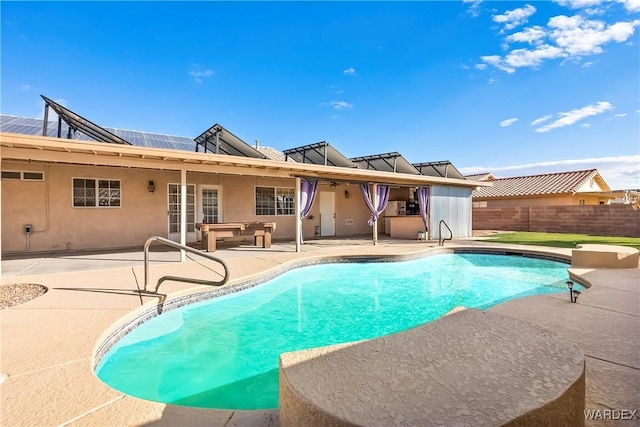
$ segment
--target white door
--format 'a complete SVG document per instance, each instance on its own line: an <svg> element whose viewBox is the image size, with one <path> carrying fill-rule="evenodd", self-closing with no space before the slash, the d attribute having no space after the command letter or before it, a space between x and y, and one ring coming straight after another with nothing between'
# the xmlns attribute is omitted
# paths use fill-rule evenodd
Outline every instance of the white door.
<svg viewBox="0 0 640 427"><path fill-rule="evenodd" d="M179 243L181 228L180 230L181 194L181 185L169 183L168 186L168 238ZM187 204L186 208L187 212L187 242L191 242L196 241L195 226L195 184L187 184Z"/></svg>
<svg viewBox="0 0 640 427"><path fill-rule="evenodd" d="M335 192L320 191L319 193L320 213L320 236L335 236L336 215L335 214Z"/></svg>
<svg viewBox="0 0 640 427"><path fill-rule="evenodd" d="M196 216L197 222L210 224L223 222L220 206L221 206L221 195L218 186L208 185L199 185L197 205L201 208ZM198 231L198 238L201 239L200 233Z"/></svg>

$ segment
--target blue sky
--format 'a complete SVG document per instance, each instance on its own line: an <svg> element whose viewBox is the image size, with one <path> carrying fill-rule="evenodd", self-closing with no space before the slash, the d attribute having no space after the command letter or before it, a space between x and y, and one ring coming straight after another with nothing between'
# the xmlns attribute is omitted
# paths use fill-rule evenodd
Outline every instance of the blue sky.
<svg viewBox="0 0 640 427"><path fill-rule="evenodd" d="M195 137L217 121L250 144L256 140L281 150L325 140L349 157L398 151L412 162L449 160L464 173L491 171L497 177L597 168L613 189L640 187L640 0L569 0L524 2L466 1L378 2L1 2L1 113L42 118L42 93L98 124L120 128Z"/></svg>

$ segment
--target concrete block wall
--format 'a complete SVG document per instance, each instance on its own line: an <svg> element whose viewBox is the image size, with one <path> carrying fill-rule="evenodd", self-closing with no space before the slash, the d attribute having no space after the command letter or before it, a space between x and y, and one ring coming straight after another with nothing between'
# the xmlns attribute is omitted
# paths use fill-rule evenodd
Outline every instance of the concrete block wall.
<svg viewBox="0 0 640 427"><path fill-rule="evenodd" d="M544 232L569 233L630 237L640 237L640 210L635 210L629 205L617 205L545 206L486 208L473 207L473 229Z"/></svg>
<svg viewBox="0 0 640 427"><path fill-rule="evenodd" d="M478 208L474 206L472 214L472 226L474 230L497 230L520 231L529 231L529 207Z"/></svg>

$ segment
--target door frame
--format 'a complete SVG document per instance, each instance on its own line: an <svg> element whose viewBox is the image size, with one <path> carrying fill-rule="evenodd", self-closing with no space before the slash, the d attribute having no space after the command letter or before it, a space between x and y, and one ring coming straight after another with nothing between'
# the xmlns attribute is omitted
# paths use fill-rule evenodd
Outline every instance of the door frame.
<svg viewBox="0 0 640 427"><path fill-rule="evenodd" d="M336 195L335 191L319 191L319 204L320 226L320 237L325 237L336 236ZM332 203L332 212L327 212L327 204L323 203L323 199L329 196ZM329 234L327 229L323 226L323 222L328 220L330 227L328 228L332 228L332 234Z"/></svg>
<svg viewBox="0 0 640 427"><path fill-rule="evenodd" d="M174 185L181 189L181 184L177 183L169 182L167 185L167 200L166 198L167 206L167 238L173 241L180 242L180 232L171 232L170 197L171 196L170 187ZM186 236L186 241L190 242L196 241L197 237L195 227L195 222L198 205L197 204L197 193L196 184L190 184L186 184L187 188L189 187L193 187L194 193L194 231L192 232L187 231ZM178 201L178 206L180 206L180 198ZM187 227L189 224L187 222Z"/></svg>

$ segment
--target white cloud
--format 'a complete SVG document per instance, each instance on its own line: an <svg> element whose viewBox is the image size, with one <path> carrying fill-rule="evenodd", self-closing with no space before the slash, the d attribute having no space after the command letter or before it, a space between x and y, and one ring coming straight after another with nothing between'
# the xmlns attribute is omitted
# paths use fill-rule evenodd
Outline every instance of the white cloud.
<svg viewBox="0 0 640 427"><path fill-rule="evenodd" d="M477 173L491 172L497 177L508 177L570 171L574 170L597 169L611 188L615 190L640 188L640 155L621 156L577 159L558 160L543 162L496 167L488 166L480 166L462 167L458 169L465 175Z"/></svg>
<svg viewBox="0 0 640 427"><path fill-rule="evenodd" d="M546 115L532 121L530 124L531 126L535 126L548 120L552 118L554 116L550 115Z"/></svg>
<svg viewBox="0 0 640 427"><path fill-rule="evenodd" d="M554 1L562 6L569 7L573 9L583 8L597 6L603 3L603 0L556 0Z"/></svg>
<svg viewBox="0 0 640 427"><path fill-rule="evenodd" d="M568 112L561 112L558 114L560 118L551 123L539 128L535 129L536 132L543 133L547 132L553 129L560 128L572 125L579 121L584 119L584 118L600 114L613 108L613 105L606 101L602 101L582 108L572 110Z"/></svg>
<svg viewBox="0 0 640 427"><path fill-rule="evenodd" d="M612 2L609 0L553 0L557 3L563 6L569 7L573 9L577 9L592 8L595 6L599 6ZM615 2L620 4L629 12L640 12L640 0L615 0ZM586 9L591 10L593 9Z"/></svg>
<svg viewBox="0 0 640 427"><path fill-rule="evenodd" d="M20 90L25 91L29 91L31 88L31 86L27 84L23 84L20 88Z"/></svg>
<svg viewBox="0 0 640 427"><path fill-rule="evenodd" d="M533 26L507 36L503 39L503 48L509 49L509 43L527 43L534 47L527 49L514 49L503 55L490 55L480 56L483 62L507 73L513 73L519 68L539 68L546 61L556 59L574 60L579 61L586 56L602 54L606 45L612 43L631 43L636 27L640 27L640 18L631 21L607 22L586 17L584 8L609 4L612 0L556 0L559 4L575 8L582 8L581 13L573 16L559 15L551 17L546 26ZM525 22L533 6L528 5L523 8L493 16L494 21L501 23L508 29ZM618 0L628 10L640 9L640 0ZM591 66L594 61L583 64L585 68Z"/></svg>
<svg viewBox="0 0 640 427"><path fill-rule="evenodd" d="M627 113L618 113L620 114L616 114L612 117L618 118L622 118L627 116Z"/></svg>
<svg viewBox="0 0 640 427"><path fill-rule="evenodd" d="M497 68L510 74L515 72L515 68L507 66L499 55L491 55L489 56L482 56L481 59L488 64L496 67Z"/></svg>
<svg viewBox="0 0 640 427"><path fill-rule="evenodd" d="M353 104L349 104L348 102L342 101L333 101L328 104L337 110L350 109L353 107Z"/></svg>
<svg viewBox="0 0 640 427"><path fill-rule="evenodd" d="M579 126L585 128L590 128L591 126L591 124L589 123L584 123Z"/></svg>
<svg viewBox="0 0 640 427"><path fill-rule="evenodd" d="M640 25L640 20L636 20L632 22L618 22L607 26L605 22L594 20L588 20L578 15L571 17L561 15L550 18L548 25L551 30L549 36L555 43L559 47L570 56L575 57L579 57L587 55L599 54L603 52L602 46L611 42L625 42L635 33L635 27Z"/></svg>
<svg viewBox="0 0 640 427"><path fill-rule="evenodd" d="M506 127L510 126L518 120L518 118L512 118L504 120L500 123L501 128L502 127Z"/></svg>
<svg viewBox="0 0 640 427"><path fill-rule="evenodd" d="M464 5L465 4L469 4L470 5L468 11L473 17L475 17L479 16L479 14L480 4L484 1L482 0L463 0Z"/></svg>
<svg viewBox="0 0 640 427"><path fill-rule="evenodd" d="M545 44L546 45L541 45L532 50L528 49L515 49L505 56L503 61L509 68L531 67L535 68L539 67L544 60L558 58L565 56L562 50L556 47Z"/></svg>
<svg viewBox="0 0 640 427"><path fill-rule="evenodd" d="M546 37L546 32L542 27L538 26L526 28L523 31L511 34L504 39L509 43L513 42L517 42L533 44L537 44Z"/></svg>
<svg viewBox="0 0 640 427"><path fill-rule="evenodd" d="M476 69L481 70L485 70L487 66L487 64L476 64L475 67Z"/></svg>
<svg viewBox="0 0 640 427"><path fill-rule="evenodd" d="M536 12L536 8L530 5L526 5L525 7L512 10L508 11L501 15L493 15L492 17L493 21L500 24L504 24L504 30L510 30L518 26L525 24L528 20L528 18Z"/></svg>
<svg viewBox="0 0 640 427"><path fill-rule="evenodd" d="M538 68L544 60L558 58L566 56L562 50L556 47L545 44L540 45L533 49L514 49L503 58L498 55L485 56L481 57L484 62L510 74L515 72L517 68L525 67Z"/></svg>
<svg viewBox="0 0 640 427"><path fill-rule="evenodd" d="M623 5L627 11L634 13L636 12L640 12L640 0L617 0L619 4L620 3L623 4Z"/></svg>
<svg viewBox="0 0 640 427"><path fill-rule="evenodd" d="M203 70L196 64L194 64L188 74L193 78L196 83L201 84L204 80L204 79L212 77L215 73L211 70Z"/></svg>
<svg viewBox="0 0 640 427"><path fill-rule="evenodd" d="M352 67L343 70L343 74L353 76L357 75L356 74L356 70Z"/></svg>

